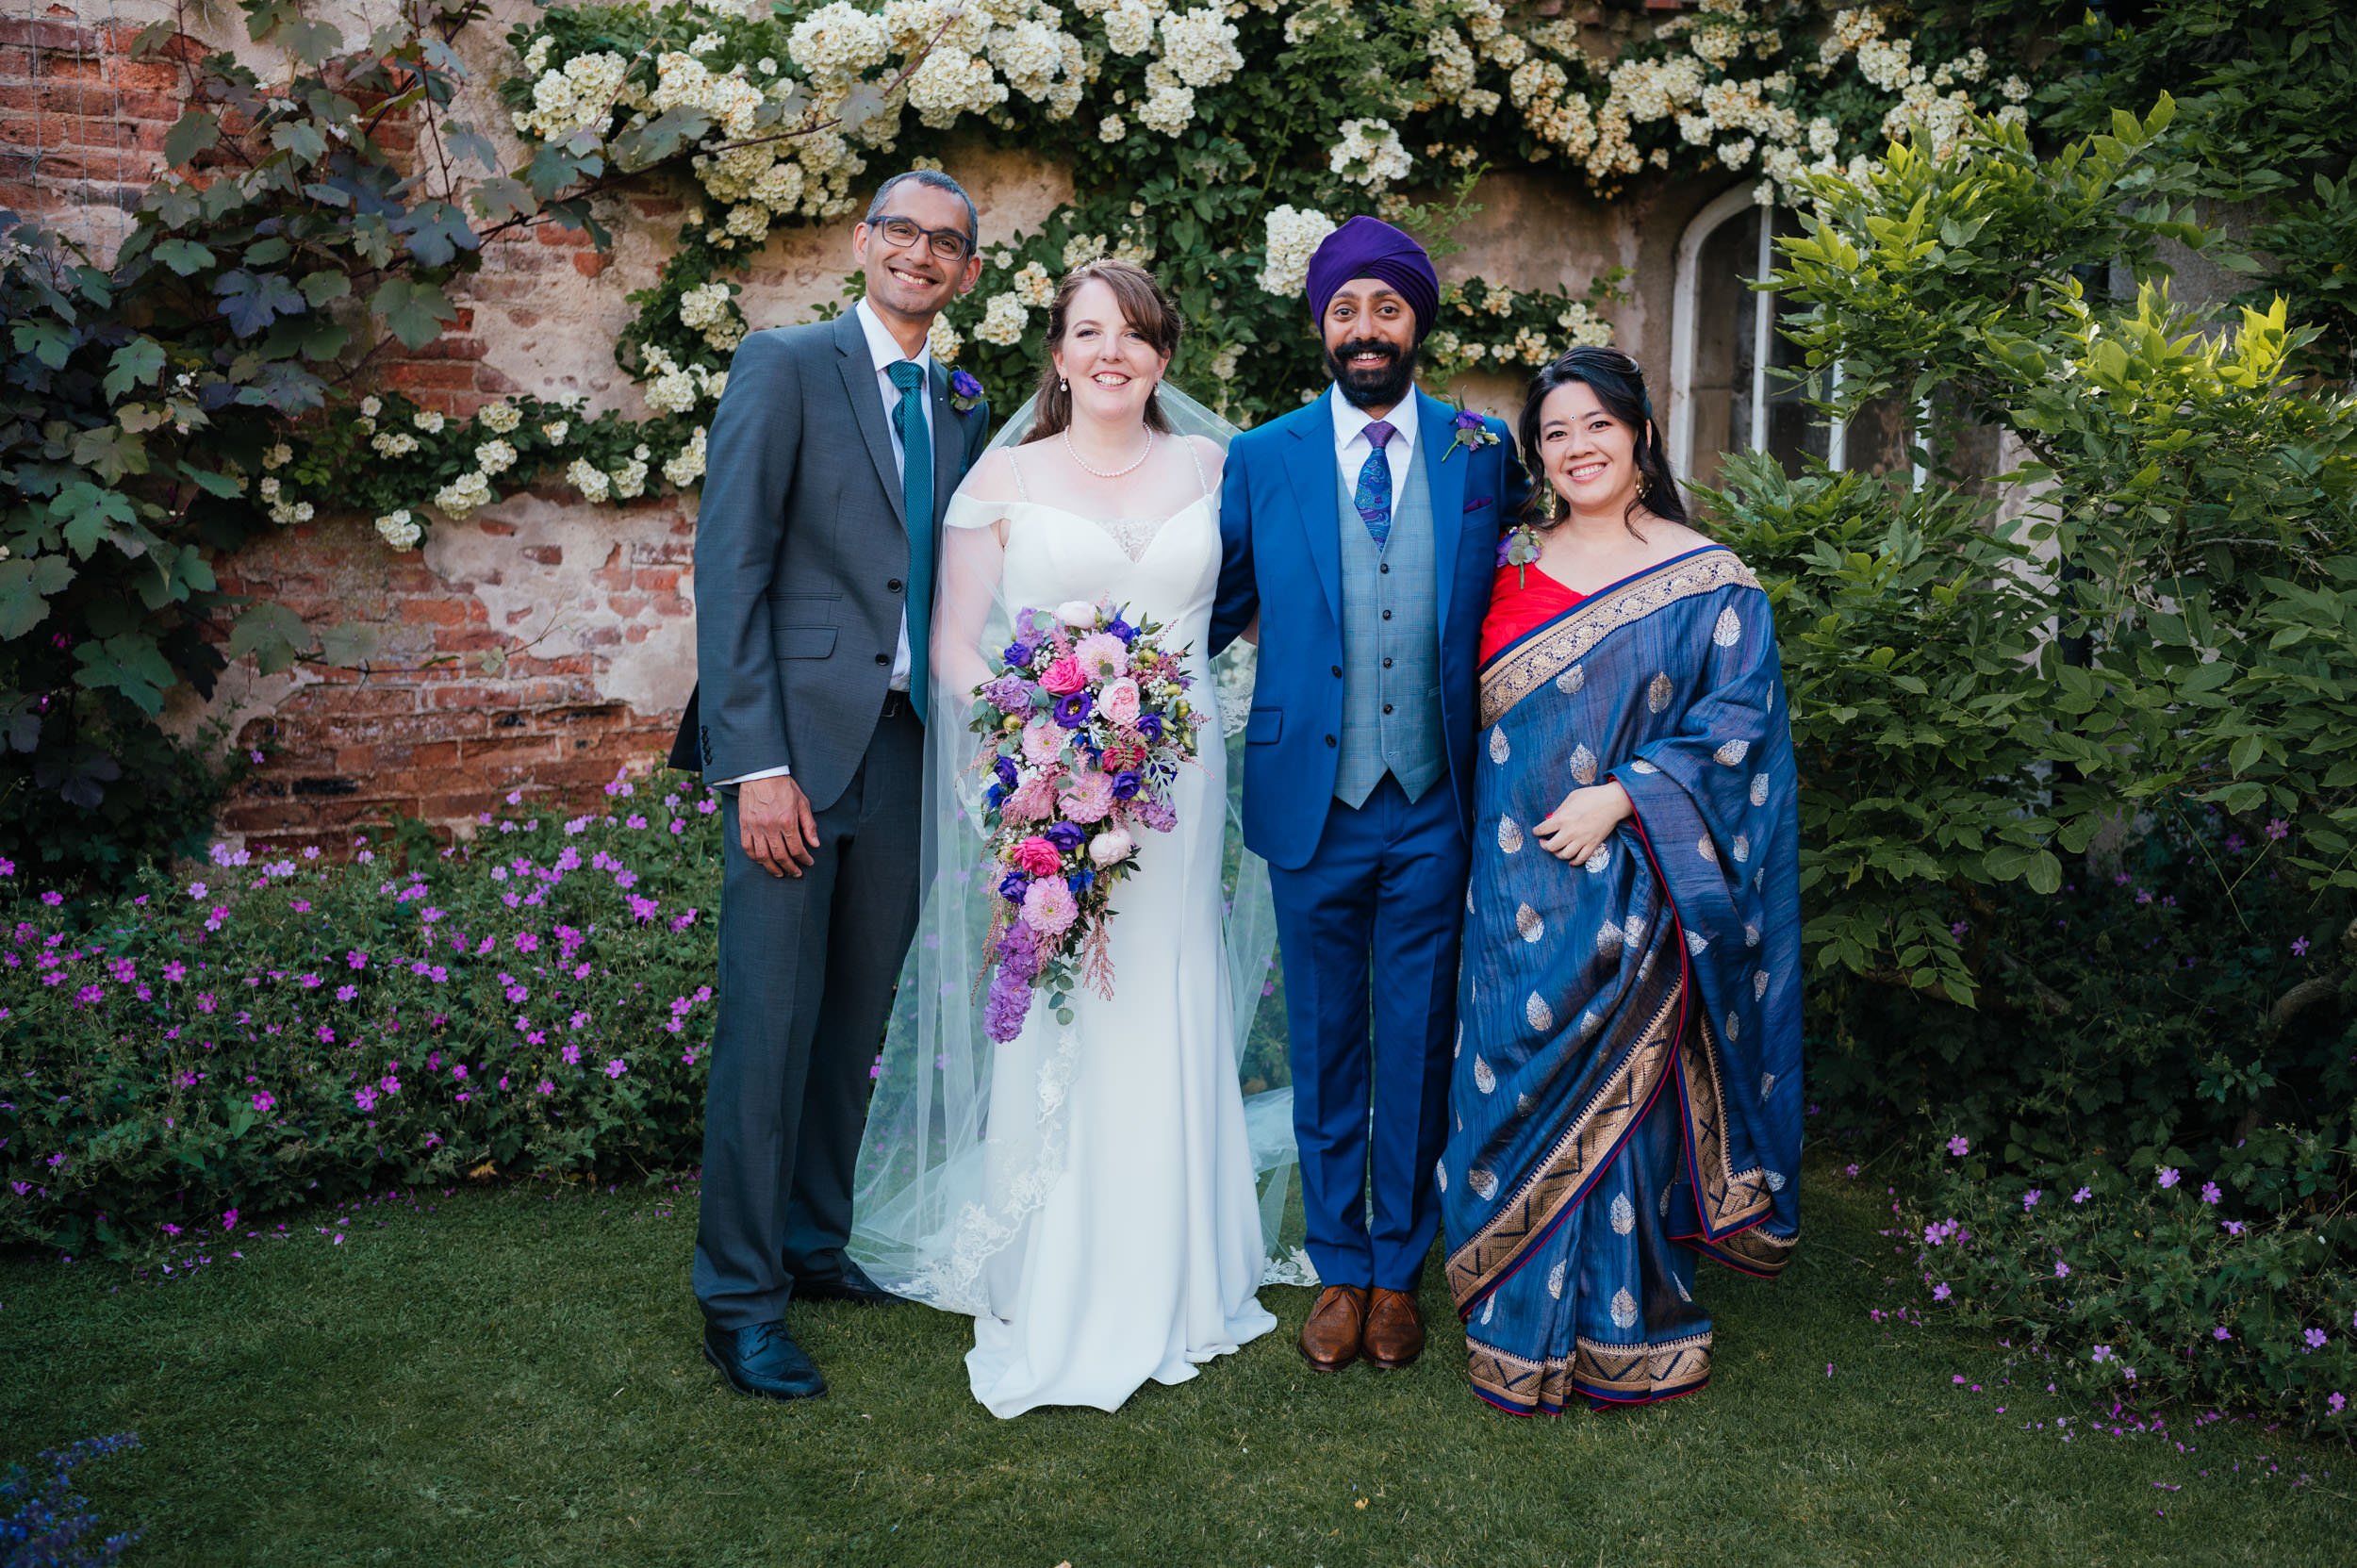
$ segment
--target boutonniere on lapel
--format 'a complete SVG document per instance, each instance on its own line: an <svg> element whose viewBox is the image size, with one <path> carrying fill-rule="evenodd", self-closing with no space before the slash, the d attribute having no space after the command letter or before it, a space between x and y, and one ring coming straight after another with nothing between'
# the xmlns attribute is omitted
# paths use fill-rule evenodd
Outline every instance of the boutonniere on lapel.
<svg viewBox="0 0 2357 1568"><path fill-rule="evenodd" d="M949 379L950 395L949 401L954 410L962 415L971 412L983 400L984 388L978 379L969 372L961 370L953 372Z"/></svg>
<svg viewBox="0 0 2357 1568"><path fill-rule="evenodd" d="M1489 428L1481 416L1468 409L1459 408L1452 418L1453 436L1450 445L1442 454L1443 462L1459 448L1471 449L1498 444L1499 437Z"/></svg>

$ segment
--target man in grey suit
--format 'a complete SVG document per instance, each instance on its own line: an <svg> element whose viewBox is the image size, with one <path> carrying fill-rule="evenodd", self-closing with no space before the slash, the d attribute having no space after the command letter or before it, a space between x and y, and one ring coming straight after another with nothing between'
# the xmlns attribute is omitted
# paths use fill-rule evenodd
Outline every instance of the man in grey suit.
<svg viewBox="0 0 2357 1568"><path fill-rule="evenodd" d="M704 1354L738 1392L782 1400L823 1394L825 1382L783 1323L788 1297L891 1301L847 1257L852 1172L865 1114L867 1077L918 912L928 628L940 516L987 437L987 404L958 396L926 346L934 317L980 275L975 206L955 180L918 170L885 182L854 235L866 297L836 322L752 333L737 350L711 432L695 550L699 684L681 724L673 764L700 768L723 795L724 838L716 1036L707 1096L702 1195L692 1282L706 1321Z"/></svg>

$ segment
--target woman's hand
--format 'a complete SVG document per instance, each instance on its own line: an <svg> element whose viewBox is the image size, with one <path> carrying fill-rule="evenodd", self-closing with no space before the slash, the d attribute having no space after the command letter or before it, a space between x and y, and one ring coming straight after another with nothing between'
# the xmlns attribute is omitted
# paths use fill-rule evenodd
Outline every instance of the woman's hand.
<svg viewBox="0 0 2357 1568"><path fill-rule="evenodd" d="M1634 815L1633 801L1619 782L1609 780L1596 786L1574 788L1565 797L1554 813L1536 826L1535 835L1545 850L1573 864L1585 863L1603 846L1620 821Z"/></svg>

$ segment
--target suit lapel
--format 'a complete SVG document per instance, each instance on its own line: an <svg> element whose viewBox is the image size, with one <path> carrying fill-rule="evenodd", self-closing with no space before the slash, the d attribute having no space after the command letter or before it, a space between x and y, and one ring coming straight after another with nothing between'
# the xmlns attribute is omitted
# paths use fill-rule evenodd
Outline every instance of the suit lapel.
<svg viewBox="0 0 2357 1568"><path fill-rule="evenodd" d="M966 445L963 421L969 416L959 415L949 402L948 371L935 358L931 363L929 380L931 399L931 421L933 458L934 519L937 527L958 485L963 480Z"/></svg>
<svg viewBox="0 0 2357 1568"><path fill-rule="evenodd" d="M833 338L840 354L840 368L849 404L894 515L906 529L904 500L874 365L864 330L853 310L839 318Z"/></svg>
<svg viewBox="0 0 2357 1568"><path fill-rule="evenodd" d="M1453 408L1418 389L1419 442L1432 514L1440 635L1445 644L1463 517L1464 493L1471 464L1472 449L1461 450L1446 462L1455 436Z"/></svg>
<svg viewBox="0 0 2357 1568"><path fill-rule="evenodd" d="M1335 624L1341 624L1340 547L1338 534L1338 470L1334 454L1333 393L1330 389L1292 419L1291 434L1304 447L1285 466L1305 529L1306 540Z"/></svg>

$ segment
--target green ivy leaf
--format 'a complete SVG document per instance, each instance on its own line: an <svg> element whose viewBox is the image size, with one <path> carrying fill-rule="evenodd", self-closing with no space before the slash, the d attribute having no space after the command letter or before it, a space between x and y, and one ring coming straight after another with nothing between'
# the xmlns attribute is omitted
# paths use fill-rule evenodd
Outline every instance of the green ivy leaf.
<svg viewBox="0 0 2357 1568"><path fill-rule="evenodd" d="M439 286L395 277L381 285L371 300L371 308L404 345L414 350L423 347L439 336L445 324L458 319L456 310Z"/></svg>
<svg viewBox="0 0 2357 1568"><path fill-rule="evenodd" d="M12 640L33 632L46 619L48 599L63 590L74 580L74 569L65 558L55 554L31 557L14 556L0 563L0 640Z"/></svg>
<svg viewBox="0 0 2357 1568"><path fill-rule="evenodd" d="M216 145L220 140L220 127L216 117L206 111L192 108L186 111L166 134L163 150L168 163L174 168L184 167L199 155Z"/></svg>
<svg viewBox="0 0 2357 1568"><path fill-rule="evenodd" d="M307 166L324 157L328 149L327 140L315 125L306 121L295 120L282 123L272 128L270 139L272 145L288 153L296 162Z"/></svg>
<svg viewBox="0 0 2357 1568"><path fill-rule="evenodd" d="M129 529L136 520L131 500L119 491L104 488L86 481L77 481L66 487L50 504L49 513L61 523L63 539L78 557L87 559L103 540L121 536L120 531Z"/></svg>
<svg viewBox="0 0 2357 1568"><path fill-rule="evenodd" d="M153 339L142 334L117 350L110 359L110 368L102 384L103 389L110 401L119 400L135 385L150 385L156 381L164 363L164 350Z"/></svg>
<svg viewBox="0 0 2357 1568"><path fill-rule="evenodd" d="M213 252L202 244L187 239L175 238L161 240L153 247L153 256L179 276L188 277L214 264L216 258Z"/></svg>
<svg viewBox="0 0 2357 1568"><path fill-rule="evenodd" d="M434 201L425 203L392 222L394 231L407 235L406 248L420 263L432 269L449 265L460 251L474 251L480 242L459 207L446 202Z"/></svg>
<svg viewBox="0 0 2357 1568"><path fill-rule="evenodd" d="M276 317L302 313L307 306L290 281L274 272L254 273L239 269L223 273L215 285L224 316L238 337L251 337L266 329Z"/></svg>
<svg viewBox="0 0 2357 1568"><path fill-rule="evenodd" d="M264 602L248 605L232 628L224 652L232 659L253 656L261 673L270 674L283 670L312 652L316 643L298 615L281 604Z"/></svg>

